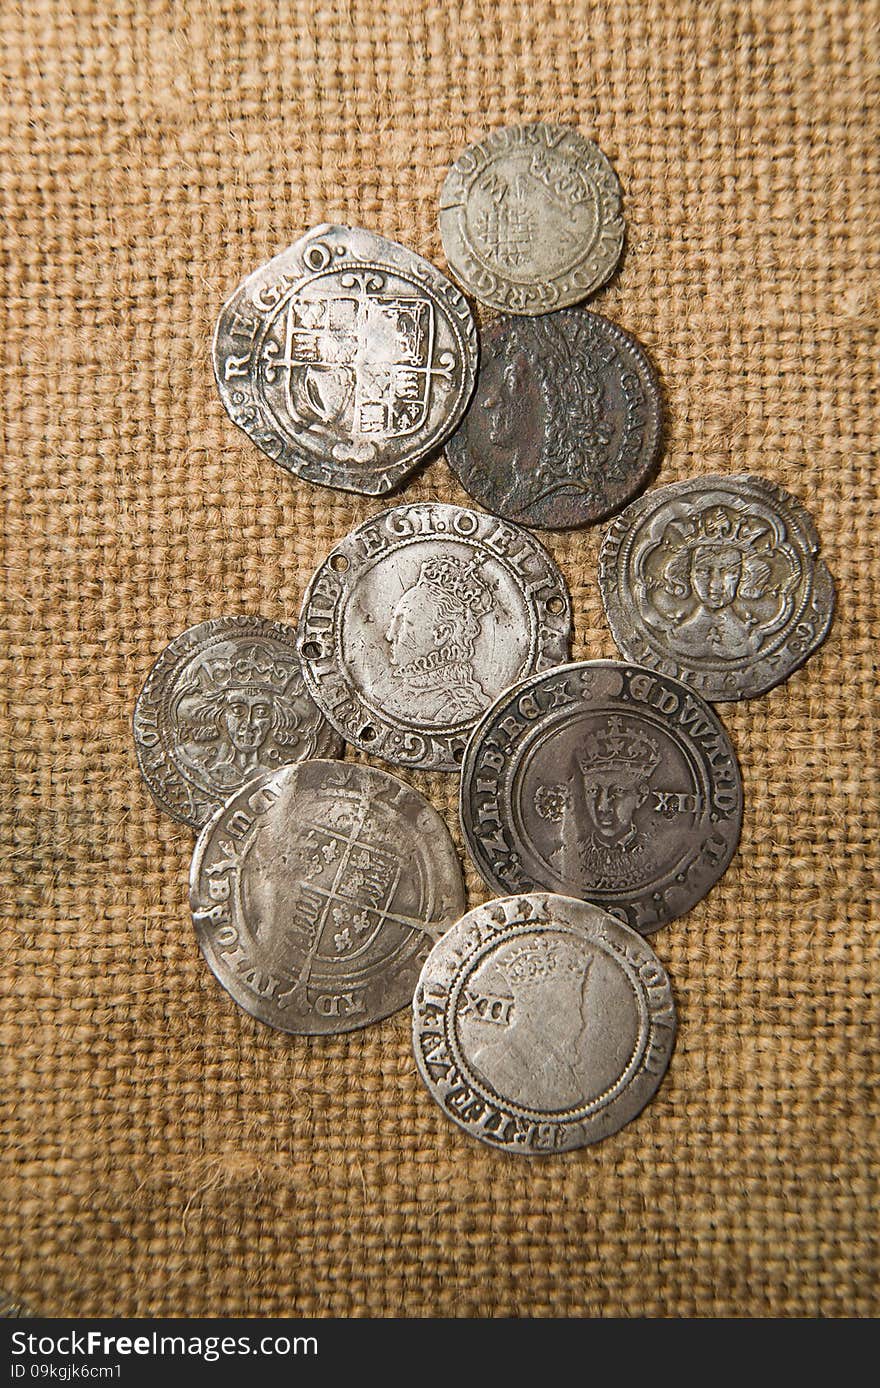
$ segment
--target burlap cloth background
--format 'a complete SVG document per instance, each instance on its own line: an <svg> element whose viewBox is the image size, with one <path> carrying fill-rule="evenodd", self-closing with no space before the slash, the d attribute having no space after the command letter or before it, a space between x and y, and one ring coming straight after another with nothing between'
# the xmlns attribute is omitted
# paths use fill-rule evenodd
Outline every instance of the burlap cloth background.
<svg viewBox="0 0 880 1388"><path fill-rule="evenodd" d="M460 7L376 0L3 4L2 229L8 534L4 848L3 1202L0 1283L38 1312L74 1314L668 1315L876 1313L876 936L878 797L872 766L877 512L870 454L877 426L871 402L878 157L871 89L880 6L872 0L536 4L529 0L469 0ZM245 273L322 219L361 222L444 264L437 226L437 193L450 160L489 127L536 117L574 123L603 145L623 181L629 241L622 273L593 303L646 342L666 382L669 423L662 482L709 470L756 469L791 489L812 508L840 596L828 646L783 687L748 705L723 707L745 771L747 810L741 851L723 882L700 907L653 938L674 979L682 1030L667 1082L641 1119L600 1147L534 1163L479 1148L445 1121L414 1072L406 1013L362 1034L316 1042L275 1034L238 1011L200 960L185 904L191 833L159 814L135 770L129 727L132 702L156 653L187 624L241 610L294 621L309 573L334 540L385 504L296 483L260 454L224 415L212 381L208 345L218 306ZM577 657L615 655L594 580L599 530L549 538L574 592ZM467 501L441 458L390 500ZM413 776L456 830L454 778Z"/></svg>

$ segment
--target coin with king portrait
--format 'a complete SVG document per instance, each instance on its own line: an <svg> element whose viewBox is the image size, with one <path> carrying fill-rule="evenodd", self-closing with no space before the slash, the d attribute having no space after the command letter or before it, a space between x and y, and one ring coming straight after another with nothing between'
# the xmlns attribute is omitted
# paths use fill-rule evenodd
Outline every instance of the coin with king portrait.
<svg viewBox="0 0 880 1388"><path fill-rule="evenodd" d="M334 757L342 754L343 741L319 711L305 688L293 628L248 614L214 619L187 629L170 644L153 665L136 704L133 722L135 746L140 768L157 803L173 817L199 829L231 793L255 775L307 757Z"/></svg>
<svg viewBox="0 0 880 1388"><path fill-rule="evenodd" d="M562 576L546 550L527 532L487 515L446 504L418 503L384 512L358 527L339 543L314 575L304 599L300 621L300 649L304 674L312 696L346 740L393 763L442 770L458 770L469 734L483 713L506 687L530 673L567 659L571 617L570 601Z"/></svg>
<svg viewBox="0 0 880 1388"><path fill-rule="evenodd" d="M678 677L712 700L733 700L757 696L787 678L820 645L829 630L834 608L834 585L826 565L817 557L818 537L809 514L793 496L766 479L752 475L708 475L658 488L633 503L609 528L600 553L600 589L615 640L626 657Z"/></svg>

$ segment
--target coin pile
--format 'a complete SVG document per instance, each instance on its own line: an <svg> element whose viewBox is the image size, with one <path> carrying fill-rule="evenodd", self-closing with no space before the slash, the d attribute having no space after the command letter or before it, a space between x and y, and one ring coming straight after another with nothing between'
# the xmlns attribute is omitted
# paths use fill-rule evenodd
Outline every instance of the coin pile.
<svg viewBox="0 0 880 1388"><path fill-rule="evenodd" d="M641 343L620 327L578 305L614 273L625 238L619 182L606 156L574 129L539 123L497 131L459 155L442 188L439 225L450 270L467 293L501 314L478 332L465 294L418 254L361 228L320 225L244 280L221 311L213 346L217 387L231 419L277 464L309 482L383 496L440 447L480 511L437 502L400 505L372 517L340 539L310 580L296 629L253 616L218 617L182 633L158 658L137 701L133 730L141 769L160 806L199 831L190 875L197 940L214 974L247 1013L288 1033L327 1034L365 1027L412 1002L415 1060L426 1086L447 1115L478 1140L507 1151L542 1155L594 1143L636 1117L660 1084L673 1048L677 1017L668 976L644 936L691 909L722 876L738 847L743 793L734 747L710 701L755 697L793 673L826 636L835 595L810 517L793 497L758 475L707 475L641 493L656 468L662 429L659 380ZM621 661L569 662L573 607L562 574L531 530L588 525L616 514L600 548L599 585ZM467 912L462 873L446 824L421 794L385 769L341 760L345 742L392 765L461 774L461 825L469 853L495 898Z"/></svg>

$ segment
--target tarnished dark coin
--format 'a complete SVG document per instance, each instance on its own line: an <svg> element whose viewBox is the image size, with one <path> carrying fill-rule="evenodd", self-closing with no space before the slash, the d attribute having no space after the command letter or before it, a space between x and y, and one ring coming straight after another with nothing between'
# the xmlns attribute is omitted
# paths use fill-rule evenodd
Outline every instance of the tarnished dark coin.
<svg viewBox="0 0 880 1388"><path fill-rule="evenodd" d="M816 557L820 542L809 514L792 495L765 479L754 475L708 475L656 489L634 503L614 522L604 539L600 556L600 587L612 632L624 657L683 680L711 700L736 700L764 693L799 668L828 635L834 608L834 586L826 564Z"/></svg>
<svg viewBox="0 0 880 1388"><path fill-rule="evenodd" d="M392 775L368 766L316 760L288 766L251 782L233 795L204 829L196 844L191 871L191 905L199 944L215 976L245 1011L271 1026L297 1034L325 1034L359 1029L409 1004L420 969L433 940L463 912L465 899L461 871L446 824L423 797Z"/></svg>
<svg viewBox="0 0 880 1388"><path fill-rule="evenodd" d="M479 375L473 401L457 432L446 444L446 456L464 487L476 501L496 513L531 527L560 528L590 524L623 506L649 479L657 458L661 432L661 394L658 379L643 347L635 338L601 316L576 307L540 319L498 319L482 331Z"/></svg>
<svg viewBox="0 0 880 1388"><path fill-rule="evenodd" d="M564 666L525 681L502 696L479 725L469 745L462 773L461 818L467 845L484 880L496 891L511 892L541 888L596 902L645 935L695 906L724 873L738 845L742 815L742 786L735 754L724 726L710 707L685 684L640 667L607 660Z"/></svg>
<svg viewBox="0 0 880 1388"><path fill-rule="evenodd" d="M454 428L471 394L477 362L476 329L465 298L434 266L404 247L357 227L323 225L314 229L248 277L223 307L214 336L213 361L221 398L233 421L276 463L311 482L372 495L387 493Z"/></svg>
<svg viewBox="0 0 880 1388"><path fill-rule="evenodd" d="M538 893L492 901L469 912L434 945L423 967L412 1006L415 1060L427 1087L446 1114L472 1136L502 1150L529 1155L548 1155L592 1144L619 1130L645 1107L663 1079L674 1044L677 1014L665 969L641 936L595 905L557 895Z"/></svg>
<svg viewBox="0 0 880 1388"><path fill-rule="evenodd" d="M598 146L570 127L540 122L497 130L463 152L451 168L442 189L439 222L445 254L455 277L480 301L502 311L534 316L580 301L601 286L615 270L625 241L620 185L613 168Z"/></svg>
<svg viewBox="0 0 880 1388"><path fill-rule="evenodd" d="M163 651L151 670L136 704L132 726L139 766L158 805L175 818L199 829L233 792L258 773L310 757L333 757L343 754L343 740L321 714L305 688L293 628L250 615L216 618L186 630Z"/></svg>
<svg viewBox="0 0 880 1388"><path fill-rule="evenodd" d="M506 687L528 674L567 659L571 622L570 600L562 577L550 556L531 534L489 516L447 504L419 503L393 509L369 519L340 542L317 571L306 592L300 620L300 650L307 687L328 718L349 742L393 763L437 770L458 770L468 737L480 717Z"/></svg>

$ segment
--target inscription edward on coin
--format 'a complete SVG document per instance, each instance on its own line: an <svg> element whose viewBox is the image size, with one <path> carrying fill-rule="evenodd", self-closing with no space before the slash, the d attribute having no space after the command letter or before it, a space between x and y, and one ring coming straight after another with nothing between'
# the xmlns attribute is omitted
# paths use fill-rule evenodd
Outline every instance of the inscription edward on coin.
<svg viewBox="0 0 880 1388"><path fill-rule="evenodd" d="M600 588L615 642L627 658L678 677L712 700L734 700L759 695L789 677L824 640L832 621L835 588L826 564L817 558L818 537L808 513L794 497L765 478L751 475L709 475L659 488L632 504L610 527L600 552Z"/></svg>
<svg viewBox="0 0 880 1388"><path fill-rule="evenodd" d="M571 620L570 600L562 576L546 550L527 532L481 513L446 504L422 503L394 508L363 523L340 542L312 578L303 603L300 624L300 649L305 678L313 697L346 740L393 763L440 770L458 770L470 731L495 698L509 685L531 673L567 659Z"/></svg>
<svg viewBox="0 0 880 1388"><path fill-rule="evenodd" d="M527 526L550 528L575 527L595 522L626 503L647 482L656 462L661 433L661 394L658 379L643 347L636 339L605 318L579 307L536 319L499 318L482 331L479 375L471 407L445 449L448 461L471 497L490 510Z"/></svg>
<svg viewBox="0 0 880 1388"><path fill-rule="evenodd" d="M647 942L597 906L560 896L536 893L492 901L469 912L435 944L423 967L413 1004L413 1034L416 1063L429 1090L448 1117L474 1137L503 1150L532 1156L548 1155L591 1144L617 1131L644 1108L663 1079L674 1043L676 1017L669 979Z"/></svg>
<svg viewBox="0 0 880 1388"><path fill-rule="evenodd" d="M216 328L213 350L214 367L221 398L233 421L278 465L310 481L374 496L389 491L454 428L471 395L476 367L476 329L463 295L431 264L402 246L359 228L323 224L246 278L223 308Z"/></svg>
<svg viewBox="0 0 880 1388"><path fill-rule="evenodd" d="M447 260L455 276L477 299L503 312L535 316L586 298L609 278L619 262L624 236L620 186L614 170L598 146L571 127L541 122L496 130L458 156L445 181L440 198L440 231Z"/></svg>
<svg viewBox="0 0 880 1388"><path fill-rule="evenodd" d="M484 880L497 892L524 891L541 888L597 902L640 932L649 933L693 907L723 875L738 845L742 815L742 786L735 753L721 721L700 696L681 683L638 666L598 661L566 666L526 680L500 698L478 726L469 745L462 773L461 816L466 843Z"/></svg>
<svg viewBox="0 0 880 1388"><path fill-rule="evenodd" d="M317 708L304 686L294 629L255 615L216 618L187 629L166 648L150 671L136 705L132 726L139 766L158 805L175 818L199 829L233 791L260 772L270 771L284 763L312 757L334 757L343 754L343 741Z"/></svg>
<svg viewBox="0 0 880 1388"><path fill-rule="evenodd" d="M317 760L287 767L249 783L227 801L198 838L191 869L191 905L200 947L216 977L245 1011L271 1026L297 1034L324 1034L360 1029L408 1004L431 941L465 909L461 870L445 823L422 796L390 774L371 767Z"/></svg>

